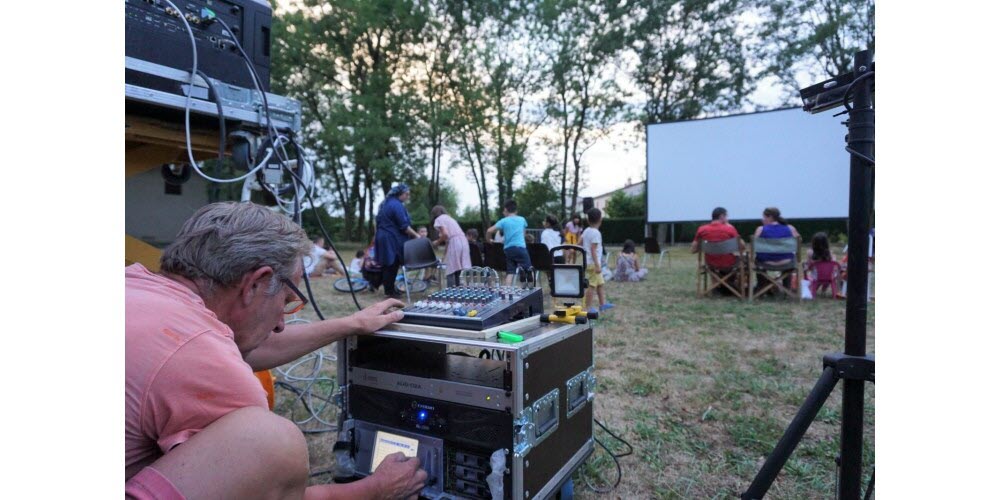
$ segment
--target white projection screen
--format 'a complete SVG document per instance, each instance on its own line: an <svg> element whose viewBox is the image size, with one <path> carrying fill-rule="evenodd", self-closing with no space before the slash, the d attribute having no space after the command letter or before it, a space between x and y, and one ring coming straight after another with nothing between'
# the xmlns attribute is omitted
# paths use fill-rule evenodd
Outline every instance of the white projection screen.
<svg viewBox="0 0 1000 500"><path fill-rule="evenodd" d="M841 123L846 117L835 117L833 112L814 115L795 108L781 110L651 125L647 125L647 222L707 221L716 206L726 207L731 220L759 220L764 207L777 206L785 218L840 218L848 216L849 154L844 150L847 128Z"/></svg>

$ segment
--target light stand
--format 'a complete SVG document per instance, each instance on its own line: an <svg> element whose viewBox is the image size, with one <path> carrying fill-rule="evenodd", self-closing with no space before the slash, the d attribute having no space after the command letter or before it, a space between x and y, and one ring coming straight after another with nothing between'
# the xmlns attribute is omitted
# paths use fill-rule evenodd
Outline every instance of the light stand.
<svg viewBox="0 0 1000 500"><path fill-rule="evenodd" d="M849 111L847 149L851 153L848 246L848 282L846 308L845 347L844 353L827 354L823 359L823 373L748 489L740 497L745 500L762 499L840 379L844 380L839 462L840 466L837 499L842 500L858 500L861 494L865 382L874 382L875 368L874 355L866 355L868 263L868 238L874 194L874 135L875 129L873 99L874 70L871 50L855 53L853 72L801 90L805 111L820 112L844 103L853 95L853 106ZM871 495L873 485L870 481L866 498Z"/></svg>

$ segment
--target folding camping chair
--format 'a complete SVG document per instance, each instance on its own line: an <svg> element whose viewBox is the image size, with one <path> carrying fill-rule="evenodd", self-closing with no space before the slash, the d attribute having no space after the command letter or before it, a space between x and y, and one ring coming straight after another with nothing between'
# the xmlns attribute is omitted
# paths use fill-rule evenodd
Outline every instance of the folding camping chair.
<svg viewBox="0 0 1000 500"><path fill-rule="evenodd" d="M655 237L647 237L644 241L644 254L641 266L646 267L646 261L649 255L659 255L659 258L657 262L657 269L662 262L663 256L666 255L668 262L668 270L670 267L671 262L670 258L669 249L661 249L660 245Z"/></svg>
<svg viewBox="0 0 1000 500"><path fill-rule="evenodd" d="M801 259L801 237L773 238L759 238L755 236L751 241L750 272L757 275L758 279L757 285L750 294L750 300L758 298L772 289L777 290L788 296L801 301L801 294L799 290L802 276ZM758 253L781 253L795 255L791 261L778 264L757 261L756 257ZM787 277L798 281L790 287L786 287L783 282ZM776 277L770 274L776 272ZM763 277L764 283L760 282Z"/></svg>
<svg viewBox="0 0 1000 500"><path fill-rule="evenodd" d="M438 283L439 290L442 288L440 270L444 265L437 257L433 249L431 241L427 238L418 238L409 240L404 243L402 269L408 304L411 300L410 295L411 284L408 275L408 271L433 268L437 271Z"/></svg>
<svg viewBox="0 0 1000 500"><path fill-rule="evenodd" d="M739 238L735 237L724 241L716 242L701 241L699 247L696 286L697 294L700 298L706 296L713 290L724 287L741 299L746 299L748 295L749 281L746 264L746 256L740 249ZM737 262L731 268L718 268L708 265L704 257L708 255L727 255L737 255ZM735 278L735 285L730 281Z"/></svg>

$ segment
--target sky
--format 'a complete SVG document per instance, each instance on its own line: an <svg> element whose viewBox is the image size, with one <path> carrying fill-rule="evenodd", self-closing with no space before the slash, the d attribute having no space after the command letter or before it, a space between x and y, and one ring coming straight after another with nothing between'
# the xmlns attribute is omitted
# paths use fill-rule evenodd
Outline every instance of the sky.
<svg viewBox="0 0 1000 500"><path fill-rule="evenodd" d="M634 122L620 124L612 129L611 133L596 143L583 157L583 162L586 172L580 192L580 197L600 195L621 188L630 182L637 182L645 179L646 150L644 131L637 129ZM478 194L475 183L467 167L455 169L447 175L458 192L460 209L469 206L478 206ZM750 97L749 102L754 106L761 106L767 109L783 107L780 88L776 80L770 81L765 78ZM536 159L526 167L528 172L535 175L541 174L545 168L543 148L539 145L530 148ZM495 180L491 179L490 188L495 187ZM448 166L450 158L445 158L444 164ZM636 91L632 95L639 95Z"/></svg>

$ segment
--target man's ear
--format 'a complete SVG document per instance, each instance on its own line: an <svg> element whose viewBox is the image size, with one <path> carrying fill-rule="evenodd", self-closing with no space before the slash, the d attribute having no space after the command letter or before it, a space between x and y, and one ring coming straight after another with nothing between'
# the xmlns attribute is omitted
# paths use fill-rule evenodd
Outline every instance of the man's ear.
<svg viewBox="0 0 1000 500"><path fill-rule="evenodd" d="M253 271L246 273L241 280L240 287L240 297L241 301L244 306L249 306L256 295L263 294L271 284L274 274L273 268L267 266L263 266Z"/></svg>

